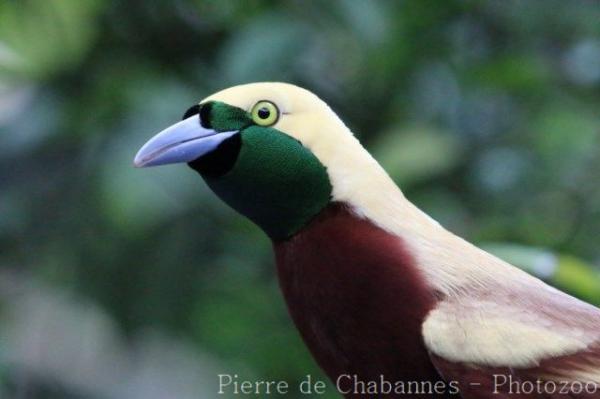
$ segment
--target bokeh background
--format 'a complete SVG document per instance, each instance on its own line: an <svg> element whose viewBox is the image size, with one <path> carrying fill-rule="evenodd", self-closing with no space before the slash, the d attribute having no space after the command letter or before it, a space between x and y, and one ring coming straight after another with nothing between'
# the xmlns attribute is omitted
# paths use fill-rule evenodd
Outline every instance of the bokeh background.
<svg viewBox="0 0 600 399"><path fill-rule="evenodd" d="M1 0L0 5L0 398L217 398L217 373L239 374L242 379L287 380L292 386L308 374L323 378L293 328L278 290L269 241L259 230L216 199L196 174L182 165L140 170L132 168L132 157L149 136L180 119L186 109L210 93L235 84L266 80L294 82L314 91L332 106L414 202L456 233L585 300L600 305L600 3L590 0L406 1L321 0L309 1L201 1ZM338 397L331 388L324 397Z"/></svg>

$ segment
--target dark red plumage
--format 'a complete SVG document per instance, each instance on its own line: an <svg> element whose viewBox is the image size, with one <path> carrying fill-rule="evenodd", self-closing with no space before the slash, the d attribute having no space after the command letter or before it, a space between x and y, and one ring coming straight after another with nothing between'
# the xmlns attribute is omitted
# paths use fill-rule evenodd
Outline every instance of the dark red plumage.
<svg viewBox="0 0 600 399"><path fill-rule="evenodd" d="M436 297L416 268L413 260L399 238L388 233L366 220L358 218L342 204L331 204L315 219L299 233L287 241L274 243L279 279L290 313L302 336L318 363L333 381L343 374L357 375L360 380L378 380L382 374L388 381L439 381L440 377L430 360L421 335L422 322L436 301Z"/></svg>

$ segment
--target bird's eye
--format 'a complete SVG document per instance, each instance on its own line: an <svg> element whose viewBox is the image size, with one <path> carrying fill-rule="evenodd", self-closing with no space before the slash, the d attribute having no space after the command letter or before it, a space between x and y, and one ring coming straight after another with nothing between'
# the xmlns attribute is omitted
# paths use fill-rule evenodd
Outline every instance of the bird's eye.
<svg viewBox="0 0 600 399"><path fill-rule="evenodd" d="M280 113L277 107L272 103L268 101L260 101L252 108L251 115L253 120L257 125L264 126L269 126L273 125L278 121Z"/></svg>

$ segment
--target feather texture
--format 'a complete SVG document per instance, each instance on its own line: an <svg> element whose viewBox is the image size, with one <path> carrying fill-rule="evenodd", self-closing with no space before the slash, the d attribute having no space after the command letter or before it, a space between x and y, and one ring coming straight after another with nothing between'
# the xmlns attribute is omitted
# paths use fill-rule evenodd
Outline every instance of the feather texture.
<svg viewBox="0 0 600 399"><path fill-rule="evenodd" d="M377 380L381 374L390 381L438 381L440 378L429 358L420 333L423 320L437 300L414 265L413 260L398 238L377 227L367 220L360 219L343 204L335 203L330 205L304 229L290 240L274 243L278 271L281 287L293 319L316 360L334 382L342 375L355 375L362 381Z"/></svg>

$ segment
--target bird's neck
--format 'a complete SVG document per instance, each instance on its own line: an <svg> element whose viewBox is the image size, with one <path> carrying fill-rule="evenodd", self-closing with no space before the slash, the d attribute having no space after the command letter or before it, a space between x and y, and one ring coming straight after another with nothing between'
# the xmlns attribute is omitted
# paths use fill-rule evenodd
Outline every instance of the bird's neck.
<svg viewBox="0 0 600 399"><path fill-rule="evenodd" d="M199 171L209 186L223 201L255 223L273 240L283 240L293 235L306 225L329 203L332 189L326 169L312 153L292 138L275 130L263 129L255 126L245 129L241 137L240 149L234 167L225 174L215 178ZM281 151L265 151L264 148L277 148Z"/></svg>

